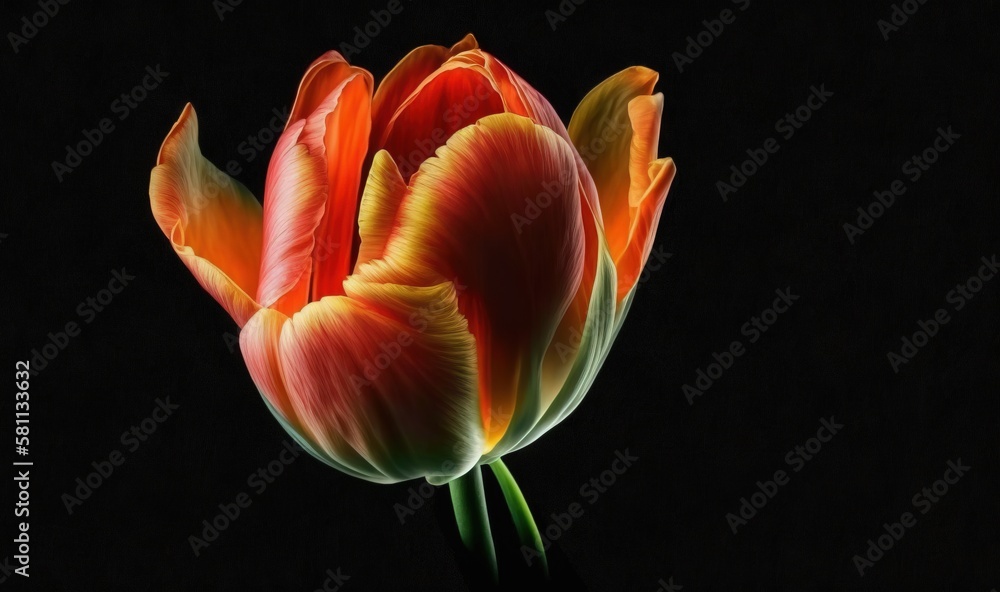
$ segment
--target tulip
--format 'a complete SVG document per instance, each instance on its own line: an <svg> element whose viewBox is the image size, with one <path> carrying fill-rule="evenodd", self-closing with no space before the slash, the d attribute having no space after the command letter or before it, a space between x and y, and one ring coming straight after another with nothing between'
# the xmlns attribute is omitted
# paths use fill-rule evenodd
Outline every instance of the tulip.
<svg viewBox="0 0 1000 592"><path fill-rule="evenodd" d="M664 96L652 93L658 74L636 66L610 77L585 96L566 128L545 97L468 36L453 47L421 46L407 55L376 88L372 75L330 50L309 66L267 169L262 206L250 191L201 156L195 110L188 104L164 141L150 180L151 207L157 223L195 279L240 325L240 347L248 370L273 416L310 454L348 475L383 484L423 477L435 485L450 483L464 540L493 553L482 497L481 464L494 468L523 538L540 549L539 534L501 457L532 442L574 411L595 378L626 315L652 243L675 168L671 159L656 157Z"/></svg>

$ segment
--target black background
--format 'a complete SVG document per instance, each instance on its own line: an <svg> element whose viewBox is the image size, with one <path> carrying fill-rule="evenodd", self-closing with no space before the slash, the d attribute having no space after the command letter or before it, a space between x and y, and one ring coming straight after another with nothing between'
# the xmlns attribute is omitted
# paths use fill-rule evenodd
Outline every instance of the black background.
<svg viewBox="0 0 1000 592"><path fill-rule="evenodd" d="M988 283L964 309L955 312L945 295L1000 249L996 233L996 10L983 4L928 1L885 41L876 21L891 18L891 2L770 4L753 0L745 11L728 2L650 4L589 0L553 30L545 16L558 0L517 8L502 2L448 3L404 0L404 9L353 61L380 78L411 48L426 43L453 44L467 32L546 95L566 121L586 91L611 74L635 63L657 69L666 102L660 155L674 157L679 169L654 244L673 255L641 285L626 325L587 399L571 417L529 448L507 457L542 529L575 501L586 510L550 549L554 579L574 590L655 590L670 581L686 590L949 590L987 592L1000 585L997 478L998 279ZM315 590L329 568L351 576L341 590L466 590L470 582L444 489L401 525L393 508L417 482L382 487L347 477L303 454L197 558L187 540L247 486L247 476L277 457L286 436L262 403L241 359L224 338L238 329L174 255L149 211L148 180L160 143L188 100L199 110L202 152L220 167L233 158L245 166L239 177L260 198L269 151L247 164L237 146L292 102L302 72L317 55L352 39L386 1L243 3L220 19L211 1L95 3L73 0L17 52L2 44L5 194L0 224L5 368L8 372L77 316L77 306L106 287L113 268L136 277L31 383L31 577L7 576L0 589L75 590ZM118 438L167 396L181 407L70 516L60 498L122 443ZM942 477L949 459L973 467L861 578L851 560L912 506L913 495ZM789 470L784 455L810 438L830 415L845 426L735 535L725 518L779 469ZM527 579L495 480L487 476L502 577ZM715 184L771 136L782 148L725 203ZM114 117L116 129L60 183L51 166L104 117ZM681 389L735 339L748 351L690 406ZM898 178L908 190L852 245L842 226ZM886 358L941 307L952 319L896 374ZM671 58L727 7L737 18L682 73ZM962 137L915 183L900 168L949 125ZM170 76L120 122L109 105L158 63ZM640 459L593 505L585 503L579 490L626 449ZM834 94L789 140L774 132L775 122L804 103L814 84ZM752 345L739 328L771 304L779 287L800 298ZM5 35L39 9L34 1L3 2L0 27ZM14 555L10 505L4 513L0 559ZM14 387L10 384L0 406L9 438ZM13 480L4 477L7 504L14 502Z"/></svg>

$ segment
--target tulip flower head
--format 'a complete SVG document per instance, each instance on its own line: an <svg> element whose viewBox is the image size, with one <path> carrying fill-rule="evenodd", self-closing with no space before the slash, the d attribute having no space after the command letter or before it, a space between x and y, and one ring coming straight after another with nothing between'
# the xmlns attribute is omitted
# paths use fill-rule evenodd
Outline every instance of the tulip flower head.
<svg viewBox="0 0 1000 592"><path fill-rule="evenodd" d="M424 46L411 51L376 87L372 75L332 51L320 56L307 70L268 167L262 205L248 189L203 158L198 145L198 119L188 104L164 141L149 183L152 212L162 231L200 284L240 325L240 347L249 373L279 423L312 455L344 473L373 482L392 483L421 477L438 485L475 476L481 489L480 464L503 468L500 458L533 442L572 412L587 393L626 315L652 243L675 168L671 159L657 157L664 96L652 93L658 74L636 66L609 77L585 96L566 128L546 98L469 36L452 47ZM498 473L509 501L521 493ZM465 498L456 493L456 511Z"/></svg>

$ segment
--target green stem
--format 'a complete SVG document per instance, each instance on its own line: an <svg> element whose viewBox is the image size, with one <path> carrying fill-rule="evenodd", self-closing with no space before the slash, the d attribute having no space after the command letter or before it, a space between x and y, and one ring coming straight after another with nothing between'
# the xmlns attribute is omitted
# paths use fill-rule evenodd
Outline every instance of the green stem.
<svg viewBox="0 0 1000 592"><path fill-rule="evenodd" d="M517 484L509 470L499 458L490 465L499 483L513 518L522 546L522 550L533 548L540 560L538 564L546 578L548 577L548 566L544 548L540 534L526 502Z"/></svg>
<svg viewBox="0 0 1000 592"><path fill-rule="evenodd" d="M498 582L497 562L494 544L491 533L481 470L480 466L476 466L469 473L450 482L449 486L457 523L462 541L472 554L481 561L489 572L494 585Z"/></svg>

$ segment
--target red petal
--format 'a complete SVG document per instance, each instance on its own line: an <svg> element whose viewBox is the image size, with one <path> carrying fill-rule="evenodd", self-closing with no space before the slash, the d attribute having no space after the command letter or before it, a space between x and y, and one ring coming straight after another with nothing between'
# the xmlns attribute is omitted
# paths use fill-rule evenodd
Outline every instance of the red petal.
<svg viewBox="0 0 1000 592"><path fill-rule="evenodd" d="M541 410L540 381L542 358L558 325L580 286L585 245L576 161L573 148L556 133L519 116L505 114L488 117L456 133L436 157L426 161L414 177L399 214L399 222L385 249L384 258L359 267L356 274L368 278L406 277L414 286L450 279L456 280L461 309L476 337L483 417L491 447L505 435L513 443L533 424Z"/></svg>
<svg viewBox="0 0 1000 592"><path fill-rule="evenodd" d="M291 403L304 428L321 449L338 458L353 454L380 471L384 481L400 481L424 476L444 481L465 473L479 460L483 448L475 380L475 345L464 318L458 313L454 287L448 282L422 289L390 284L372 284L354 278L347 283L349 296L328 297L309 305L287 323L280 338L280 364Z"/></svg>
<svg viewBox="0 0 1000 592"><path fill-rule="evenodd" d="M339 52L331 50L322 55L309 66L300 84L295 101L286 125L286 129L298 121L307 117L314 112L333 90L349 77L356 74L371 76L367 71L362 68L350 66Z"/></svg>
<svg viewBox="0 0 1000 592"><path fill-rule="evenodd" d="M385 149L392 155L404 179L408 179L419 167L429 157L458 130L474 123L485 116L504 112L504 104L492 81L482 68L470 67L459 59L453 58L440 67L435 73L423 81L400 106L390 120L379 138L374 138L376 148Z"/></svg>
<svg viewBox="0 0 1000 592"><path fill-rule="evenodd" d="M354 75L343 82L308 119L301 140L310 146L310 152L321 152L326 159L327 177L327 201L323 217L316 231L317 243L313 259L313 275L310 301L316 301L325 296L343 294L343 282L352 268L353 247L363 165L367 154L371 124L372 81L370 76Z"/></svg>
<svg viewBox="0 0 1000 592"><path fill-rule="evenodd" d="M308 117L289 127L280 139L269 168L265 198L265 240L260 301L290 314L325 295L343 293L342 283L350 271L361 171L368 144L370 122L371 78L356 72L342 81Z"/></svg>
<svg viewBox="0 0 1000 592"><path fill-rule="evenodd" d="M458 53L479 47L475 37L470 34L450 48L436 45L421 46L413 50L394 67L379 84L374 95L372 106L372 142L379 140L389 122L399 107L422 82L439 68L447 60Z"/></svg>
<svg viewBox="0 0 1000 592"><path fill-rule="evenodd" d="M283 424L300 443L304 441L309 450L334 467L352 476L375 481L383 481L385 477L336 434L326 437L326 447L319 446L316 439L299 418L292 404L281 367L280 337L290 319L280 312L263 307L249 321L240 333L240 347L249 372L259 390L268 401L273 411L280 416Z"/></svg>
<svg viewBox="0 0 1000 592"><path fill-rule="evenodd" d="M269 166L265 188L264 213L264 240L258 297L263 306L272 307L289 315L302 308L309 300L309 287L312 273L315 232L322 218L327 202L327 173L323 155L311 154L307 146L298 142L306 123L301 119L283 133L277 144Z"/></svg>

